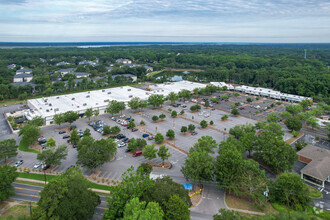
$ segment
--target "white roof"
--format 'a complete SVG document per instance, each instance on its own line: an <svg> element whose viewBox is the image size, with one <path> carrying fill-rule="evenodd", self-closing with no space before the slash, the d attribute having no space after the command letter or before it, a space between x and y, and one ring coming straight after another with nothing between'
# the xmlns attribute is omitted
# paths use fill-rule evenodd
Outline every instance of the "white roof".
<svg viewBox="0 0 330 220"><path fill-rule="evenodd" d="M196 88L202 88L206 87L206 84L197 83L193 82L185 81L181 81L177 82L173 82L169 83L157 84L149 86L150 90L151 88L150 94L162 94L166 97L169 93L173 92L177 93L184 89L191 91L195 89Z"/></svg>
<svg viewBox="0 0 330 220"><path fill-rule="evenodd" d="M222 87L226 86L228 89L234 89L234 86L230 84L226 84L225 82L210 82L211 85Z"/></svg>

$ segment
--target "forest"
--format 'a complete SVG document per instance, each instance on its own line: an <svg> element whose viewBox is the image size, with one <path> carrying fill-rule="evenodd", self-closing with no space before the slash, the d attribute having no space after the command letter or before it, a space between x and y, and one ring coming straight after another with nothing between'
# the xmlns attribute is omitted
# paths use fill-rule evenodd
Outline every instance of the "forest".
<svg viewBox="0 0 330 220"><path fill-rule="evenodd" d="M119 58L127 58L138 64L146 64L152 67L156 71L166 68L182 68L201 69L205 71L188 73L185 78L192 81L206 82L211 81L222 81L232 83L272 88L287 93L313 97L315 101L324 101L329 104L330 78L330 44L267 44L263 45L163 45L141 46L124 46L93 48L61 47L0 49L0 100L17 98L24 99L42 95L108 87L127 82L123 79L112 79L111 75L129 73L138 76L138 81L157 81L155 77L147 77L145 69L141 67L129 68L130 67L121 68L114 61ZM35 89L28 85L19 87L11 85L15 71L21 67L33 69ZM74 82L71 74L59 80L59 75L54 71L64 68L77 68L76 72L89 72L93 80L84 80L84 84ZM99 66L89 66L77 65L81 60L95 60L99 58ZM65 61L71 64L63 66L55 66L60 61ZM14 63L18 66L14 69L7 69L6 66ZM110 73L105 69L111 64L115 64L113 69ZM307 52L306 60L304 56L305 48ZM172 71L166 71L170 76ZM46 59L45 63L39 59Z"/></svg>

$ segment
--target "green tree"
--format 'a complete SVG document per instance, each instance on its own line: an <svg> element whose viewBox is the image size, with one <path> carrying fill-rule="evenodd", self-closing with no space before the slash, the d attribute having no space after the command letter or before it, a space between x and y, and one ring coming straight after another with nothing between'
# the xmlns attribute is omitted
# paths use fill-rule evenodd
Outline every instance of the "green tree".
<svg viewBox="0 0 330 220"><path fill-rule="evenodd" d="M110 126L106 125L105 127L104 125L103 131L103 135L106 135L111 134L111 130Z"/></svg>
<svg viewBox="0 0 330 220"><path fill-rule="evenodd" d="M221 214L217 214L213 216L213 220L229 220L227 219L234 220L246 220L250 219L246 217L240 215L239 212L238 212L231 210L224 209L220 209L219 212Z"/></svg>
<svg viewBox="0 0 330 220"><path fill-rule="evenodd" d="M252 124L240 124L242 125L237 125L232 128L229 130L229 134L233 135L235 138L239 140L245 133L255 133L256 129Z"/></svg>
<svg viewBox="0 0 330 220"><path fill-rule="evenodd" d="M111 100L107 108L106 107L106 112L112 114L112 115L114 114L118 114L120 111L120 105L118 101L116 100Z"/></svg>
<svg viewBox="0 0 330 220"><path fill-rule="evenodd" d="M143 109L148 107L148 102L144 100L141 100L139 104L140 105L140 109Z"/></svg>
<svg viewBox="0 0 330 220"><path fill-rule="evenodd" d="M303 107L301 105L297 104L293 105L290 105L286 107L286 111L293 115L296 115L303 110Z"/></svg>
<svg viewBox="0 0 330 220"><path fill-rule="evenodd" d="M277 115L275 112L273 112L267 115L267 121L270 122L275 122L276 123L279 119L278 113Z"/></svg>
<svg viewBox="0 0 330 220"><path fill-rule="evenodd" d="M306 99L304 100L303 100L298 104L302 106L303 110L307 110L308 108L308 107L312 106L312 102L310 100Z"/></svg>
<svg viewBox="0 0 330 220"><path fill-rule="evenodd" d="M18 174L15 167L7 166L9 165L3 165L5 166L0 166L0 180L1 178L0 185L0 202L1 202L7 199L12 195L14 194L14 188L12 185L12 184L18 176Z"/></svg>
<svg viewBox="0 0 330 220"><path fill-rule="evenodd" d="M187 126L182 126L181 128L181 132L184 133L188 131L188 130Z"/></svg>
<svg viewBox="0 0 330 220"><path fill-rule="evenodd" d="M72 144L77 144L79 142L80 138L79 134L78 133L77 129L74 129L71 133L70 140Z"/></svg>
<svg viewBox="0 0 330 220"><path fill-rule="evenodd" d="M167 97L169 101L170 99L171 103L176 103L174 102L178 100L178 95L176 93L172 92L170 93L169 94Z"/></svg>
<svg viewBox="0 0 330 220"><path fill-rule="evenodd" d="M83 136L86 137L91 136L90 128L89 130L87 127L83 133Z"/></svg>
<svg viewBox="0 0 330 220"><path fill-rule="evenodd" d="M132 98L130 101L128 101L127 105L128 103L128 107L134 110L136 110L140 108L141 99L137 97Z"/></svg>
<svg viewBox="0 0 330 220"><path fill-rule="evenodd" d="M190 218L190 211L188 205L183 202L179 196L174 194L170 198L167 202L164 202L166 209L165 219L170 220L176 219L177 220L189 220Z"/></svg>
<svg viewBox="0 0 330 220"><path fill-rule="evenodd" d="M179 97L184 99L185 102L186 99L190 99L191 95L191 92L189 90L185 89L181 90L178 94L178 98Z"/></svg>
<svg viewBox="0 0 330 220"><path fill-rule="evenodd" d="M286 119L284 123L287 127L289 129L293 131L300 131L300 130L302 127L302 123L300 119L298 119L300 118L296 116L292 116L287 119Z"/></svg>
<svg viewBox="0 0 330 220"><path fill-rule="evenodd" d="M167 209L166 202L168 202L170 198L174 195L177 195L183 202L188 207L192 206L192 205L188 192L184 187L184 186L178 183L174 182L172 178L166 176L162 178L157 178L154 182L154 186L153 186L149 188L144 192L142 196L142 200L148 202L157 202L162 208L166 216L167 211L172 209Z"/></svg>
<svg viewBox="0 0 330 220"><path fill-rule="evenodd" d="M164 114L160 114L159 117L159 119L164 120L166 117L166 115Z"/></svg>
<svg viewBox="0 0 330 220"><path fill-rule="evenodd" d="M146 163L141 163L137 170L141 175L146 176L146 175L150 175L150 172L151 174L153 168L150 164Z"/></svg>
<svg viewBox="0 0 330 220"><path fill-rule="evenodd" d="M22 125L19 131L19 136L22 136L22 138L21 142L23 142L29 145L36 141L37 137L40 136L40 128L34 125L24 125L23 127Z"/></svg>
<svg viewBox="0 0 330 220"><path fill-rule="evenodd" d="M182 110L180 111L180 115L182 115L186 112L183 110Z"/></svg>
<svg viewBox="0 0 330 220"><path fill-rule="evenodd" d="M110 161L111 157L115 155L117 151L116 144L112 139L105 139L95 140L91 137L84 137L83 140L87 138L90 139L88 143L81 141L78 145L78 159L77 163L90 170L96 169L98 167L104 164L105 162Z"/></svg>
<svg viewBox="0 0 330 220"><path fill-rule="evenodd" d="M295 144L296 150L299 151L305 147L306 145L307 147L307 143L304 141L297 141Z"/></svg>
<svg viewBox="0 0 330 220"><path fill-rule="evenodd" d="M190 179L194 181L199 183L202 181L212 181L212 179L214 171L214 162L212 156L209 155L208 152L204 151L192 151L188 156L185 161L183 167L182 165L181 171L186 179Z"/></svg>
<svg viewBox="0 0 330 220"><path fill-rule="evenodd" d="M164 104L164 96L159 94L153 94L155 95L150 95L148 99L150 105L155 106L153 107L158 107Z"/></svg>
<svg viewBox="0 0 330 220"><path fill-rule="evenodd" d="M318 120L316 117L310 117L310 118L306 120L306 123L307 125L312 127L312 129L317 128L319 127Z"/></svg>
<svg viewBox="0 0 330 220"><path fill-rule="evenodd" d="M53 166L60 165L62 160L63 160L67 157L68 151L67 146L65 145L60 145L60 146L52 148L53 149L46 149L41 152L37 154L37 159L45 164L50 165L55 165Z"/></svg>
<svg viewBox="0 0 330 220"><path fill-rule="evenodd" d="M253 100L252 98L247 98L246 101L250 103L254 101Z"/></svg>
<svg viewBox="0 0 330 220"><path fill-rule="evenodd" d="M86 116L89 120L90 121L91 116L92 118L93 113L93 109L92 108L88 108L85 112L85 118Z"/></svg>
<svg viewBox="0 0 330 220"><path fill-rule="evenodd" d="M164 141L164 137L161 133L157 133L155 136L155 138L154 138L156 143L162 143Z"/></svg>
<svg viewBox="0 0 330 220"><path fill-rule="evenodd" d="M240 115L240 113L238 109L237 108L233 108L231 111L231 115L232 114L235 116Z"/></svg>
<svg viewBox="0 0 330 220"><path fill-rule="evenodd" d="M75 169L70 169L52 181L48 183L40 193L40 198L38 202L38 207L33 208L33 214L32 219L89 219L93 216L96 206L100 204L100 198L96 193L89 189L89 183L81 173L82 172Z"/></svg>
<svg viewBox="0 0 330 220"><path fill-rule="evenodd" d="M167 160L168 160L168 159L171 155L171 153L167 151L170 149L168 148L164 145L161 145L159 148L157 153L158 157L162 159L164 165L164 161Z"/></svg>
<svg viewBox="0 0 330 220"><path fill-rule="evenodd" d="M18 154L17 151L18 146L16 145L16 141L13 139L5 139L7 140L0 141L0 160L5 159L5 164L8 158L15 156Z"/></svg>
<svg viewBox="0 0 330 220"><path fill-rule="evenodd" d="M61 114L55 114L53 117L53 119L56 125L57 123L59 126L63 123L65 122L65 117L63 113L59 113Z"/></svg>
<svg viewBox="0 0 330 220"><path fill-rule="evenodd" d="M207 108L210 107L210 104L208 100L206 100L204 106L205 107Z"/></svg>
<svg viewBox="0 0 330 220"><path fill-rule="evenodd" d="M133 120L131 120L128 125L128 126L130 129L134 129L136 126Z"/></svg>
<svg viewBox="0 0 330 220"><path fill-rule="evenodd" d="M132 198L125 206L123 217L123 220L135 220L156 219L163 219L164 215L164 213L158 203L154 202L150 202L146 205L145 201L140 202L138 198Z"/></svg>
<svg viewBox="0 0 330 220"><path fill-rule="evenodd" d="M224 121L228 119L229 118L228 115L225 114L225 115L221 117L221 120Z"/></svg>
<svg viewBox="0 0 330 220"><path fill-rule="evenodd" d="M307 207L310 200L309 195L309 190L303 179L301 179L299 175L295 174L286 173L282 173L276 178L274 182L270 187L270 200L294 209L302 211L306 207Z"/></svg>
<svg viewBox="0 0 330 220"><path fill-rule="evenodd" d="M79 118L79 114L77 112L69 111L64 113L65 122L69 122L67 123L71 124Z"/></svg>
<svg viewBox="0 0 330 220"><path fill-rule="evenodd" d="M173 110L171 113L172 118L173 117L177 117L178 113L177 115L177 111Z"/></svg>
<svg viewBox="0 0 330 220"><path fill-rule="evenodd" d="M111 132L112 134L116 134L120 132L121 130L118 126L115 126L111 127Z"/></svg>
<svg viewBox="0 0 330 220"><path fill-rule="evenodd" d="M148 160L152 160L152 159L156 158L157 154L157 149L155 149L155 144L151 144L153 145L146 145L143 150L143 157Z"/></svg>
<svg viewBox="0 0 330 220"><path fill-rule="evenodd" d="M215 150L218 146L215 140L210 136L202 136L202 137L198 139L198 140L193 146L190 150L190 152L195 151L205 151L209 153L214 153L214 148Z"/></svg>
<svg viewBox="0 0 330 220"><path fill-rule="evenodd" d="M94 118L94 122L96 119L96 118L99 114L99 110L94 110L93 112Z"/></svg>
<svg viewBox="0 0 330 220"><path fill-rule="evenodd" d="M209 124L212 125L214 124L213 120L211 120Z"/></svg>
<svg viewBox="0 0 330 220"><path fill-rule="evenodd" d="M170 129L169 129L166 134L166 138L167 137L170 139L174 139L175 138L175 134L174 130Z"/></svg>
<svg viewBox="0 0 330 220"><path fill-rule="evenodd" d="M159 118L159 117L155 115L153 117L152 115L152 120L155 122L160 119Z"/></svg>
<svg viewBox="0 0 330 220"><path fill-rule="evenodd" d="M47 140L46 145L48 147L55 147L56 145L56 143L54 139L52 138L51 138Z"/></svg>
<svg viewBox="0 0 330 220"><path fill-rule="evenodd" d="M118 106L119 110L121 113L122 116L122 110L123 112L126 108L126 106L124 102L119 102Z"/></svg>
<svg viewBox="0 0 330 220"><path fill-rule="evenodd" d="M188 130L190 131L194 131L195 129L195 125L191 124L188 125Z"/></svg>
<svg viewBox="0 0 330 220"><path fill-rule="evenodd" d="M145 125L145 122L142 120L141 119L140 125L143 126Z"/></svg>
<svg viewBox="0 0 330 220"><path fill-rule="evenodd" d="M31 120L30 120L26 122L30 125L40 126L39 127L43 125L44 125L45 121L45 119L40 116L36 116L38 117L35 117Z"/></svg>
<svg viewBox="0 0 330 220"><path fill-rule="evenodd" d="M208 125L207 121L203 120L200 122L200 126L203 128L206 128Z"/></svg>
<svg viewBox="0 0 330 220"><path fill-rule="evenodd" d="M153 180L150 179L148 175L143 175L139 172L135 172L133 166L122 175L122 179L121 183L117 186L110 186L110 196L107 201L108 205L108 209L105 212L103 219L119 219L123 217L124 213L125 205L133 198L139 198L146 193L149 189L153 188L154 184ZM156 202L156 200L152 200Z"/></svg>

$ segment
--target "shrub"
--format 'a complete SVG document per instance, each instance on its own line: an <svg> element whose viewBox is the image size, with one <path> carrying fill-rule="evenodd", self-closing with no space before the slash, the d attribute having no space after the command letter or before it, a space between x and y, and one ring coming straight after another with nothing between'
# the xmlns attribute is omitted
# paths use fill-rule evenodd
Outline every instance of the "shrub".
<svg viewBox="0 0 330 220"><path fill-rule="evenodd" d="M259 96L258 98L257 96L256 100L260 100Z"/></svg>
<svg viewBox="0 0 330 220"><path fill-rule="evenodd" d="M177 111L173 110L175 111L172 111L171 116L173 117L177 117Z"/></svg>
<svg viewBox="0 0 330 220"><path fill-rule="evenodd" d="M109 126L107 125L108 126L104 126L103 131L103 135L106 135L111 133L111 130Z"/></svg>
<svg viewBox="0 0 330 220"><path fill-rule="evenodd" d="M173 110L170 108L168 108L168 111L171 112Z"/></svg>
<svg viewBox="0 0 330 220"><path fill-rule="evenodd" d="M246 101L250 103L254 101L253 100L252 98L247 98Z"/></svg>
<svg viewBox="0 0 330 220"><path fill-rule="evenodd" d="M184 110L181 110L180 115L182 115L186 112Z"/></svg>
<svg viewBox="0 0 330 220"><path fill-rule="evenodd" d="M292 135L295 137L296 137L300 134L296 131L292 131Z"/></svg>
<svg viewBox="0 0 330 220"><path fill-rule="evenodd" d="M140 125L143 125L141 126L145 125L145 122L143 120L141 120Z"/></svg>
<svg viewBox="0 0 330 220"><path fill-rule="evenodd" d="M159 114L159 119L163 120L164 118L165 120L166 116L165 114L161 114L160 116Z"/></svg>
<svg viewBox="0 0 330 220"><path fill-rule="evenodd" d="M214 124L213 120L211 120L209 124L212 125Z"/></svg>
<svg viewBox="0 0 330 220"><path fill-rule="evenodd" d="M188 130L190 131L194 131L195 129L195 125L191 124L188 125Z"/></svg>
<svg viewBox="0 0 330 220"><path fill-rule="evenodd" d="M200 122L200 126L203 128L206 128L208 125L207 121L203 120Z"/></svg>
<svg viewBox="0 0 330 220"><path fill-rule="evenodd" d="M153 117L152 115L152 120L155 122L160 119L159 118L159 117L155 115Z"/></svg>
<svg viewBox="0 0 330 220"><path fill-rule="evenodd" d="M187 132L188 128L186 126L182 126L181 129L182 134L183 133Z"/></svg>
<svg viewBox="0 0 330 220"><path fill-rule="evenodd" d="M221 117L222 122L223 121L229 118L228 115L225 114L225 115Z"/></svg>
<svg viewBox="0 0 330 220"><path fill-rule="evenodd" d="M170 139L174 139L175 137L175 132L171 129L169 129L166 134L166 138L167 137Z"/></svg>

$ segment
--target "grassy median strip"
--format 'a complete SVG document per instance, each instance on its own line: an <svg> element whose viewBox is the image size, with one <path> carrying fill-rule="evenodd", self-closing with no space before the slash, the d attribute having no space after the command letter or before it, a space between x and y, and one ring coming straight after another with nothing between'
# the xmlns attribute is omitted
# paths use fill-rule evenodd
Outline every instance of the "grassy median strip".
<svg viewBox="0 0 330 220"><path fill-rule="evenodd" d="M36 180L40 181L44 181L44 174L28 173L22 173L20 172L18 177L28 179ZM106 185L103 185L91 182L92 181L88 181L89 188L103 190L109 190L110 187ZM55 179L59 176L57 175L46 175L46 180L47 182ZM23 181L26 183L27 185L27 181ZM38 184L40 184L39 182Z"/></svg>
<svg viewBox="0 0 330 220"><path fill-rule="evenodd" d="M18 146L19 150L24 152L39 153L39 151L34 149L30 149L29 146L30 145L24 142L25 141L20 141L19 145Z"/></svg>

